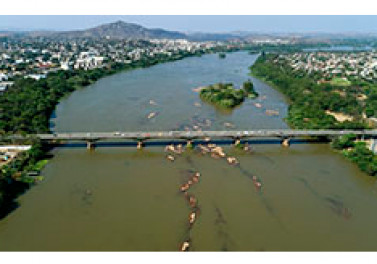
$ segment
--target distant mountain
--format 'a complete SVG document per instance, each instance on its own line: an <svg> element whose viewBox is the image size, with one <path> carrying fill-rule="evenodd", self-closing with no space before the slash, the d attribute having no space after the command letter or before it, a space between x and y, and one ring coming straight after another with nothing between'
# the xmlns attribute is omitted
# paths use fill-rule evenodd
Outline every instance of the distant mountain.
<svg viewBox="0 0 377 264"><path fill-rule="evenodd" d="M240 39L244 37L243 35L236 33L201 33L197 32L193 33L184 33L176 31L170 31L158 28L154 29L149 29L137 24L124 22L125 21L118 21L116 22L110 23L87 29L82 30L66 31L0 31L0 36L17 37L44 37L60 39L71 39L90 38L97 39L101 38L122 39L187 39L195 41L221 41L233 39Z"/></svg>
<svg viewBox="0 0 377 264"><path fill-rule="evenodd" d="M58 32L47 34L52 37L71 38L101 38L124 39L160 39L164 38L171 39L176 39L187 38L186 34L174 31L169 31L161 29L148 29L144 27L137 24L129 23L122 21L118 21L113 23L105 24L92 28L84 30Z"/></svg>
<svg viewBox="0 0 377 264"><path fill-rule="evenodd" d="M174 31L170 31L162 29L149 29L137 24L120 21L110 23L87 29L71 31L49 31L37 30L33 31L17 30L0 30L0 37L20 38L29 37L43 37L59 39L71 39L90 38L97 39L101 38L120 39L186 39L196 41L217 41L240 40L260 40L272 38L293 39L299 39L303 41L313 42L317 41L354 38L358 37L371 38L376 38L377 34L373 33L326 33L316 32L298 33L248 32L236 31L232 32L216 33L195 32L185 33Z"/></svg>

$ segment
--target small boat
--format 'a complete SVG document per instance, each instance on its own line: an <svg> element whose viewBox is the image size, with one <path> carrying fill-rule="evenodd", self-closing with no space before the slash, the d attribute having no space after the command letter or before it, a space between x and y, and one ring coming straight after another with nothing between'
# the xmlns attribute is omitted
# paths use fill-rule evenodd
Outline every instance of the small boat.
<svg viewBox="0 0 377 264"><path fill-rule="evenodd" d="M211 149L216 147L216 144L208 144L207 147Z"/></svg>
<svg viewBox="0 0 377 264"><path fill-rule="evenodd" d="M156 116L158 114L156 112L152 112L148 114L147 118L150 119Z"/></svg>
<svg viewBox="0 0 377 264"><path fill-rule="evenodd" d="M212 148L211 152L219 156L220 157L225 157L226 155L223 150L222 148L217 146L217 147Z"/></svg>
<svg viewBox="0 0 377 264"><path fill-rule="evenodd" d="M273 110L267 110L265 111L266 115L271 116L278 116L279 115L279 111Z"/></svg>
<svg viewBox="0 0 377 264"><path fill-rule="evenodd" d="M154 100L150 100L149 103L151 105L157 105L157 104Z"/></svg>
<svg viewBox="0 0 377 264"><path fill-rule="evenodd" d="M229 122L225 122L224 124L223 122L224 127L230 128L234 128L235 126L235 125Z"/></svg>
<svg viewBox="0 0 377 264"><path fill-rule="evenodd" d="M194 196L190 196L188 201L189 201L190 206L191 208L195 208L197 205L197 200Z"/></svg>
<svg viewBox="0 0 377 264"><path fill-rule="evenodd" d="M204 146L200 144L198 146L200 149L204 154L210 152L210 149L205 146Z"/></svg>
<svg viewBox="0 0 377 264"><path fill-rule="evenodd" d="M167 155L166 157L168 160L173 162L175 160L174 156L170 155Z"/></svg>
<svg viewBox="0 0 377 264"><path fill-rule="evenodd" d="M185 184L181 186L180 189L181 192L186 192L190 187L190 185L189 184Z"/></svg>
<svg viewBox="0 0 377 264"><path fill-rule="evenodd" d="M260 181L259 182L257 178L254 174L254 176L252 176L252 178L254 185L258 191L261 189L262 185Z"/></svg>
<svg viewBox="0 0 377 264"><path fill-rule="evenodd" d="M189 242L188 241L184 241L186 242L183 242L180 248L180 251L188 251L190 246Z"/></svg>
<svg viewBox="0 0 377 264"><path fill-rule="evenodd" d="M255 107L260 108L263 106L259 103L255 103L255 105L254 103Z"/></svg>
<svg viewBox="0 0 377 264"><path fill-rule="evenodd" d="M191 213L190 213L189 217L189 221L190 225L193 225L196 219L196 214L197 213L193 212Z"/></svg>
<svg viewBox="0 0 377 264"><path fill-rule="evenodd" d="M238 164L239 163L235 157L228 157L227 160L229 164L234 165Z"/></svg>
<svg viewBox="0 0 377 264"><path fill-rule="evenodd" d="M170 144L172 145L169 145L165 147L165 151L170 151L174 152L175 148L174 149L174 145Z"/></svg>

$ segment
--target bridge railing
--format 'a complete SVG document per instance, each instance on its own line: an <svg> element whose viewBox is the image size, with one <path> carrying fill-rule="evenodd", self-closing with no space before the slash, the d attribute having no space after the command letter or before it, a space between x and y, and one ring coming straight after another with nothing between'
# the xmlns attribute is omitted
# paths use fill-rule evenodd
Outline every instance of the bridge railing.
<svg viewBox="0 0 377 264"><path fill-rule="evenodd" d="M168 139L191 139L191 140L207 138L236 138L269 137L287 138L295 137L338 136L348 134L354 134L358 136L364 136L377 137L377 130L303 130L281 129L262 129L260 130L242 130L234 131L230 130L222 131L162 131L140 132L79 132L61 133L45 134L23 135L11 135L6 138L13 139L25 139L34 137L43 140L62 140L85 141L93 141L110 139L113 140L122 139L135 140Z"/></svg>

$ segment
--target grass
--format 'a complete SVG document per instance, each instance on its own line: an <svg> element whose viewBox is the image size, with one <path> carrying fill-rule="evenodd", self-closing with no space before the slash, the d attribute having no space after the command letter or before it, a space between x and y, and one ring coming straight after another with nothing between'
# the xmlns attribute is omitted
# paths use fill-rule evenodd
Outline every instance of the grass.
<svg viewBox="0 0 377 264"><path fill-rule="evenodd" d="M342 86L342 87L346 86L350 86L351 84L351 82L349 80L337 77L336 77L334 78L330 81L331 86L332 85L335 86Z"/></svg>
<svg viewBox="0 0 377 264"><path fill-rule="evenodd" d="M48 159L44 159L39 161L33 166L33 170L36 171L41 171L47 164L49 160Z"/></svg>

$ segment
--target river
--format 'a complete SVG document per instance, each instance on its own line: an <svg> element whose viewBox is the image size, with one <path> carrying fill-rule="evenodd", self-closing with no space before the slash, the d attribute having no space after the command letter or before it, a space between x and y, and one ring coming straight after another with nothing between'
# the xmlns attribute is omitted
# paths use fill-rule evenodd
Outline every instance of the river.
<svg viewBox="0 0 377 264"><path fill-rule="evenodd" d="M240 167L230 166L224 161L201 155L193 151L186 152L174 162L167 161L162 146L151 146L139 151L135 148L114 145L102 146L90 151L83 147L68 146L54 149L52 159L42 172L45 180L18 198L19 207L0 222L0 250L77 251L176 251L184 240L190 237L190 251L310 251L377 250L377 191L375 179L360 172L356 166L332 151L327 144L292 144L288 149L276 144L254 144L252 153L246 153L228 146L224 151L239 158ZM257 58L244 52L228 53L226 59L219 59L217 55L207 55L116 74L102 79L87 88L75 92L60 102L51 121L54 131L122 131L183 129L206 118L211 121L210 130L224 129L224 122L235 124L233 129L288 128L283 119L287 113L287 105L283 96L267 85L248 75L248 68ZM257 100L248 100L240 107L230 112L223 112L201 102L193 88L218 82L232 82L239 86L248 78L252 79L259 96ZM197 220L190 230L188 226L189 207L178 187L193 173L189 170L199 171L202 176L189 192L197 197L200 210ZM263 184L262 191L258 193L251 178L256 174ZM278 110L279 116L266 116L265 109ZM159 113L152 120L145 117L152 111ZM262 104L261 108L254 107L256 102ZM200 108L193 105L200 102Z"/></svg>

